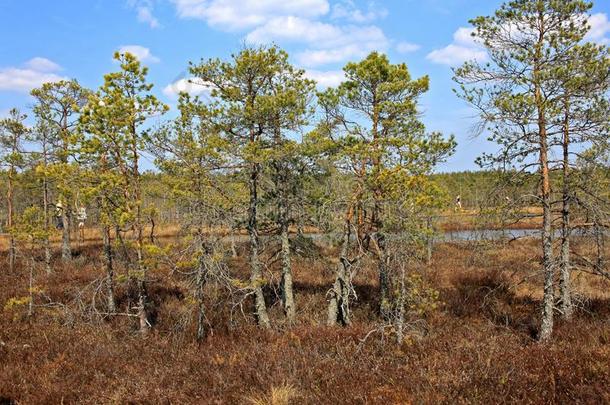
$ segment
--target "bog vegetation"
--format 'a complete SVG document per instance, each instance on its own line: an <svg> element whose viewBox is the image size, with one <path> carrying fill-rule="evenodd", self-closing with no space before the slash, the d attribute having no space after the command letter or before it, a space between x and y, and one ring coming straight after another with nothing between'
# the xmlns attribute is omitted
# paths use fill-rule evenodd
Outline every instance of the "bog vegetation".
<svg viewBox="0 0 610 405"><path fill-rule="evenodd" d="M278 47L244 48L227 60L212 59L189 63L192 86L206 86L206 96L180 95L176 114L154 96L145 68L131 53L115 54L119 69L106 75L100 89L84 89L76 80L48 83L32 92L34 103L29 112L14 110L0 122L0 155L5 223L2 244L7 264L0 276L0 402L157 402L346 403L467 402L608 402L610 378L610 271L606 262L610 192L609 104L610 68L609 47L586 42L588 3L580 1L514 0L503 5L494 15L472 19L475 38L489 53L489 63L468 62L455 70L456 94L477 110L481 130L499 149L478 159L485 171L443 174L434 171L457 147L453 136L425 130L418 102L429 86L429 77L412 77L405 63L394 64L377 51L344 67L345 79L340 85L320 92ZM477 230L539 228L537 236L523 238L476 239ZM449 243L442 235L454 230L470 230L470 240ZM144 160L154 161L155 170L143 171Z"/></svg>

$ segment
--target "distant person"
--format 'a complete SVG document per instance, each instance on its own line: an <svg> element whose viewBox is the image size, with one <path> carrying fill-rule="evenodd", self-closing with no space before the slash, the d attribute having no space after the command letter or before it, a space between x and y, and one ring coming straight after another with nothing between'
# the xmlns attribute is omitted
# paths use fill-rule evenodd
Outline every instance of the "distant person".
<svg viewBox="0 0 610 405"><path fill-rule="evenodd" d="M458 210L460 211L462 210L462 206L461 197L462 196L458 195L455 200L455 210L458 211Z"/></svg>
<svg viewBox="0 0 610 405"><path fill-rule="evenodd" d="M86 208L84 207L79 207L77 211L76 215L78 223L79 238L81 243L84 241L85 234L84 233L85 223L87 219L87 215Z"/></svg>
<svg viewBox="0 0 610 405"><path fill-rule="evenodd" d="M85 223L87 219L86 207L80 207L77 212L78 227L79 229L83 229L85 227Z"/></svg>
<svg viewBox="0 0 610 405"><path fill-rule="evenodd" d="M62 203L60 199L55 206L55 211L56 229L60 230L63 229L64 225L63 224L63 220L64 208Z"/></svg>

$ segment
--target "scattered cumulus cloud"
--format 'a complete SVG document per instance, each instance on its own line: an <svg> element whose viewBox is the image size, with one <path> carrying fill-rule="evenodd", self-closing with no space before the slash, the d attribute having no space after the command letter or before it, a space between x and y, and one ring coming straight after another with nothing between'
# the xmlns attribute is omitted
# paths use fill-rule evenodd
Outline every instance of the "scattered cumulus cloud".
<svg viewBox="0 0 610 405"><path fill-rule="evenodd" d="M211 91L212 87L210 84L203 82L198 81L198 79L192 78L182 78L166 86L162 91L165 96L171 99L177 99L180 93L186 93L192 96L196 96L209 95Z"/></svg>
<svg viewBox="0 0 610 405"><path fill-rule="evenodd" d="M145 23L146 23L152 28L159 28L160 24L158 20L153 16L152 12L149 8L143 7L137 9L138 17L138 21Z"/></svg>
<svg viewBox="0 0 610 405"><path fill-rule="evenodd" d="M475 31L471 28L461 27L453 34L453 42L444 48L435 50L429 53L426 58L435 63L452 66L456 66L470 60L475 60L481 62L487 60L488 56L484 49L471 34Z"/></svg>
<svg viewBox="0 0 610 405"><path fill-rule="evenodd" d="M139 22L147 24L151 28L155 29L161 26L158 19L153 15L154 7L153 0L128 0L128 5L136 10L137 14L137 18Z"/></svg>
<svg viewBox="0 0 610 405"><path fill-rule="evenodd" d="M308 18L314 18L327 14L330 8L328 0L207 0L171 0L175 5L179 17L205 20L209 25L220 29L232 31L251 28L264 24L275 17L284 16L296 16Z"/></svg>
<svg viewBox="0 0 610 405"><path fill-rule="evenodd" d="M403 54L405 53L409 53L414 52L420 49L420 46L416 44L404 41L403 41L396 43L396 51Z"/></svg>
<svg viewBox="0 0 610 405"><path fill-rule="evenodd" d="M336 26L329 24L293 16L286 16L272 19L265 24L257 28L246 35L246 41L250 43L259 44L266 44L275 41L290 42L313 43L320 41L331 40L342 34L341 30Z"/></svg>
<svg viewBox="0 0 610 405"><path fill-rule="evenodd" d="M363 23L370 22L374 20L386 17L389 11L374 1L370 1L368 2L366 11L359 9L356 5L353 0L343 0L333 5L331 18L336 19L344 19L356 23Z"/></svg>
<svg viewBox="0 0 610 405"><path fill-rule="evenodd" d="M388 48L389 42L382 30L375 26L349 25L343 26L291 16L274 18L246 35L247 42L257 44L265 44L275 42L283 44L300 44L305 46L304 50L298 51L295 55L298 62L301 66L312 67L332 63L343 62L352 58L360 58L374 50L384 51Z"/></svg>
<svg viewBox="0 0 610 405"><path fill-rule="evenodd" d="M139 45L125 45L120 47L118 51L121 53L129 53L136 57L140 62L145 63L156 63L161 62L159 58L153 55L149 48L144 47Z"/></svg>
<svg viewBox="0 0 610 405"><path fill-rule="evenodd" d="M487 60L488 56L485 50L473 35L474 29L472 28L460 27L454 34L453 43L443 48L432 51L427 55L427 59L435 63L456 66L461 64L469 60L475 60L479 62L483 62ZM590 28L589 32L585 35L585 40L595 42L601 44L610 44L610 22L606 13L597 13L589 16L588 21ZM513 33L510 35L534 35L524 27L507 27Z"/></svg>
<svg viewBox="0 0 610 405"><path fill-rule="evenodd" d="M322 71L316 70L306 70L304 75L308 78L317 82L317 87L322 90L330 87L334 87L338 86L341 82L345 80L345 73L341 70Z"/></svg>
<svg viewBox="0 0 610 405"><path fill-rule="evenodd" d="M55 72L63 70L59 65L52 61L46 58L40 57L35 57L26 63L25 66L29 69L39 72Z"/></svg>
<svg viewBox="0 0 610 405"><path fill-rule="evenodd" d="M40 57L36 57L25 63L23 67L12 67L0 68L0 91L10 91L24 93L29 93L32 89L40 87L45 83L64 80L68 79L55 73L61 70L60 66L48 59Z"/></svg>
<svg viewBox="0 0 610 405"><path fill-rule="evenodd" d="M394 42L387 38L382 29L371 22L384 17L389 13L377 0L363 0L364 5L358 3L354 0L337 0L332 2L325 0L171 0L179 17L184 18L200 19L212 27L226 31L244 32L246 43L261 45L276 43L284 47L292 45L291 52L298 65L311 69L326 65L362 58L372 51L386 52ZM405 43L400 46L402 52L413 51L416 45Z"/></svg>
<svg viewBox="0 0 610 405"><path fill-rule="evenodd" d="M610 33L610 21L608 20L608 16L604 13L599 13L589 16L588 22L590 29L585 38L586 40L603 44L610 44L610 38L606 35Z"/></svg>
<svg viewBox="0 0 610 405"><path fill-rule="evenodd" d="M312 67L348 61L349 60L365 58L370 52L379 50L383 52L385 48L381 48L370 43L365 45L357 44L351 44L333 49L319 49L321 50L310 49L299 52L297 52L296 57L299 64L303 66Z"/></svg>

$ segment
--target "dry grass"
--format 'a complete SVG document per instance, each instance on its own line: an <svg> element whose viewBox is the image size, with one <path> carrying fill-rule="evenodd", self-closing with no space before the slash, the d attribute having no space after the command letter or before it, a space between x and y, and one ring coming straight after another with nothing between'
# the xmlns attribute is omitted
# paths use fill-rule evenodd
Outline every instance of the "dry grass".
<svg viewBox="0 0 610 405"><path fill-rule="evenodd" d="M293 402L298 399L299 395L298 390L290 384L283 384L279 386L272 386L268 394L261 394L246 398L246 402L247 402L253 405L288 405L296 402Z"/></svg>
<svg viewBox="0 0 610 405"><path fill-rule="evenodd" d="M439 246L425 277L440 292L441 308L426 318L426 333L411 335L398 347L390 334L374 334L364 343L360 340L376 326L377 279L373 266L363 268L355 281L358 301L353 304L355 324L347 329L325 327L326 292L332 280L332 248L321 248L319 259L295 257L294 266L299 322L290 328L284 322L276 296L269 289L268 300L275 329L265 332L253 326L252 318L237 315L231 324L227 308L209 301L209 320L214 332L201 344L194 342L194 309L189 299L189 283L162 267L151 272L150 294L157 306L157 322L152 333L145 337L138 335L135 321L124 316L92 324L79 319L68 322L61 307L37 307L31 318L21 308L0 311L0 402L35 403L258 403L265 404L374 403L610 403L610 283L582 273L574 279L581 301L574 321L558 323L552 344L539 345L533 339L537 331L541 278L537 272L540 258L536 241L523 240L505 244L446 244ZM67 267L55 262L56 273L50 275L38 274L35 283L51 301L67 303L102 274L98 246L84 246L77 261ZM0 302L3 306L11 298L27 295L28 279L24 269L15 274L0 273ZM238 245L239 257L229 262L235 277L246 277L246 248ZM119 304L124 306L131 292L121 283L116 290ZM585 251L591 247L576 243L576 248Z"/></svg>

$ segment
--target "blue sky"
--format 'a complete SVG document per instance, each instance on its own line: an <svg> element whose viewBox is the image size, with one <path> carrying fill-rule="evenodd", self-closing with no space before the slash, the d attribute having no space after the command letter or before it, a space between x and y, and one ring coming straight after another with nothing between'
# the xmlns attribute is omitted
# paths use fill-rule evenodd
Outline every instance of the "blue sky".
<svg viewBox="0 0 610 405"><path fill-rule="evenodd" d="M318 80L321 87L337 84L341 78L341 68L348 61L359 60L372 50L385 51L393 62L406 62L415 78L427 74L431 80L430 92L422 99L423 118L429 130L455 135L458 141L457 153L440 168L445 171L475 169L474 159L482 152L494 149L482 138L472 138L471 129L476 122L471 110L452 93L451 67L471 58L485 59L485 53L470 39L468 19L491 14L502 2L491 0L133 0L0 0L0 116L13 106L26 110L31 103L29 91L43 82L66 78L77 78L85 87L96 88L102 83L103 75L118 68L111 59L114 51L124 49L136 54L150 69L150 81L155 84L154 92L171 107L179 90L200 91L185 84L188 62L211 57L226 58L246 43L259 44L273 42L288 50L294 64L307 70L309 76ZM598 0L592 12L590 39L608 44L610 36L610 0Z"/></svg>

